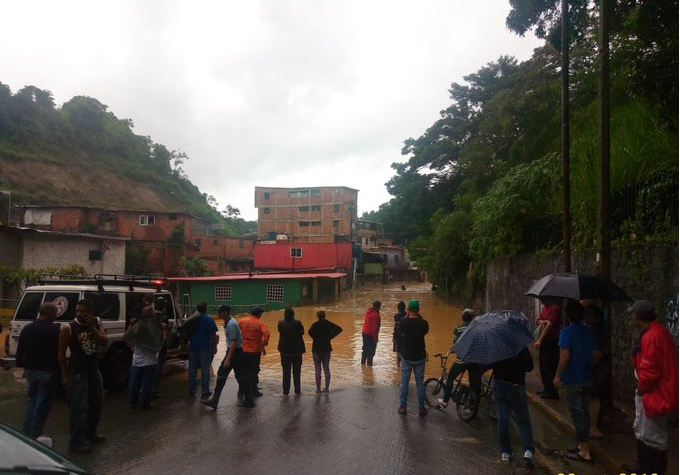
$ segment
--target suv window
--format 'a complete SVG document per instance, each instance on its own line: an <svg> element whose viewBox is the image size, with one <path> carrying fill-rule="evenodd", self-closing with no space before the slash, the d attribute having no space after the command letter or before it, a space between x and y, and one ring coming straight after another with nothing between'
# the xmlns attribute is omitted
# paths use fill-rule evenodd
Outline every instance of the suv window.
<svg viewBox="0 0 680 475"><path fill-rule="evenodd" d="M34 320L37 316L43 299L44 293L40 292L26 292L16 313L15 320Z"/></svg>
<svg viewBox="0 0 680 475"><path fill-rule="evenodd" d="M93 301L94 305L94 314L104 320L116 321L119 319L120 309L119 293L105 293L86 291L85 294L85 298Z"/></svg>
<svg viewBox="0 0 680 475"><path fill-rule="evenodd" d="M75 308L77 303L80 298L80 293L67 292L46 292L44 302L54 302L57 306L57 317L56 321L72 321L75 317Z"/></svg>

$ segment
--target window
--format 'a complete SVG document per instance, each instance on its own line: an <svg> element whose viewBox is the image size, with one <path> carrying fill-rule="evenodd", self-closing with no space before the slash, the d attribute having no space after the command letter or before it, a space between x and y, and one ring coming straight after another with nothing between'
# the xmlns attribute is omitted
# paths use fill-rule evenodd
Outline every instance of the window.
<svg viewBox="0 0 680 475"><path fill-rule="evenodd" d="M169 220L177 220L177 214L173 213L172 213L168 215Z"/></svg>
<svg viewBox="0 0 680 475"><path fill-rule="evenodd" d="M339 212L340 210L340 206L339 204L335 204L334 206L333 204L333 212Z"/></svg>
<svg viewBox="0 0 680 475"><path fill-rule="evenodd" d="M299 191L299 195L301 198L305 198L309 197L309 190L301 190Z"/></svg>
<svg viewBox="0 0 680 475"><path fill-rule="evenodd" d="M113 217L112 215L107 213L103 213L100 217L100 229L103 230L109 231L111 228L111 222L113 221Z"/></svg>
<svg viewBox="0 0 680 475"><path fill-rule="evenodd" d="M298 209L300 212L308 212L309 210L309 206L302 206L298 207Z"/></svg>
<svg viewBox="0 0 680 475"><path fill-rule="evenodd" d="M244 240L242 239L240 239L238 244L239 248L244 248Z"/></svg>
<svg viewBox="0 0 680 475"><path fill-rule="evenodd" d="M93 261L101 261L102 259L102 251L100 250L89 250L88 260Z"/></svg>
<svg viewBox="0 0 680 475"><path fill-rule="evenodd" d="M335 229L339 228L339 225L340 221L338 220L333 220L333 228Z"/></svg>
<svg viewBox="0 0 680 475"><path fill-rule="evenodd" d="M310 190L311 197L316 197L320 196L320 190L318 189L314 189Z"/></svg>
<svg viewBox="0 0 680 475"><path fill-rule="evenodd" d="M394 262L399 262L400 258L399 260L399 255L394 255Z"/></svg>
<svg viewBox="0 0 680 475"><path fill-rule="evenodd" d="M140 215L139 218L139 225L144 226L156 225L155 224L155 216L151 215Z"/></svg>
<svg viewBox="0 0 680 475"><path fill-rule="evenodd" d="M119 295L116 293L105 293L86 291L84 295L85 298L91 300L94 304L94 314L105 320L117 321L119 319L120 307Z"/></svg>
<svg viewBox="0 0 680 475"><path fill-rule="evenodd" d="M299 224L300 227L307 227L311 224L307 221L300 221Z"/></svg>
<svg viewBox="0 0 680 475"><path fill-rule="evenodd" d="M266 292L266 302L283 302L284 296L284 289L283 285L268 285Z"/></svg>
<svg viewBox="0 0 680 475"><path fill-rule="evenodd" d="M321 221L312 221L311 223L310 221L310 226L321 226Z"/></svg>
<svg viewBox="0 0 680 475"><path fill-rule="evenodd" d="M289 191L288 193L288 197L291 198L297 198L299 196L299 192L297 191Z"/></svg>
<svg viewBox="0 0 680 475"><path fill-rule="evenodd" d="M320 212L321 210L321 206L319 205L315 205L311 206L311 211L314 212Z"/></svg>
<svg viewBox="0 0 680 475"><path fill-rule="evenodd" d="M215 301L231 301L232 297L232 288L231 284L217 283L219 284L215 284Z"/></svg>
<svg viewBox="0 0 680 475"><path fill-rule="evenodd" d="M263 211L265 215L266 214L270 214L270 209L269 207L265 207Z"/></svg>
<svg viewBox="0 0 680 475"><path fill-rule="evenodd" d="M293 258L301 258L302 256L302 248L290 248L290 257Z"/></svg>
<svg viewBox="0 0 680 475"><path fill-rule="evenodd" d="M270 198L270 192L264 192L264 198L265 200L269 200Z"/></svg>

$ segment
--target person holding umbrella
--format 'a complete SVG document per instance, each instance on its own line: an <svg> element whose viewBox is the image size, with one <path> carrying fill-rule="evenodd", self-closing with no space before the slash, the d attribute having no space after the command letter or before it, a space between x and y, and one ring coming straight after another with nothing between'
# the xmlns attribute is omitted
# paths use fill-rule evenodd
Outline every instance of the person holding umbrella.
<svg viewBox="0 0 680 475"><path fill-rule="evenodd" d="M558 393L553 383L559 360L559 342L560 324L559 309L554 299L544 298L539 299L544 306L535 323L541 328L540 333L534 344L539 350L539 364L543 390L538 393L541 398L546 399L559 399Z"/></svg>
<svg viewBox="0 0 680 475"><path fill-rule="evenodd" d="M454 346L455 353L465 362L489 366L494 369L493 383L493 395L497 411L497 430L502 462L508 463L513 459L509 433L509 421L512 416L518 426L523 447L525 464L529 467L533 466L534 443L532 430L528 412L525 384L525 374L533 369L533 362L527 347L533 340L529 319L522 312L510 310L495 310L473 319L464 333L459 337Z"/></svg>

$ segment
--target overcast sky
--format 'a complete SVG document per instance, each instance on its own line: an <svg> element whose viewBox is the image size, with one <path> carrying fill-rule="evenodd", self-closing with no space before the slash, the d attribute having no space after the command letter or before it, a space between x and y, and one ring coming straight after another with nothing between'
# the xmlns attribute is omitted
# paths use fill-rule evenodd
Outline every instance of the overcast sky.
<svg viewBox="0 0 680 475"><path fill-rule="evenodd" d="M449 104L448 87L504 53L525 61L539 42L534 36L516 37L505 28L508 0L349 0L189 1L156 0L64 1L0 0L0 80L16 92L27 84L51 91L58 106L77 95L92 96L108 106L117 117L133 119L137 135L148 135L171 150L182 149L190 158L184 167L191 181L206 193L214 195L222 208L229 203L239 208L246 219L256 219L254 187L346 186L359 189L359 213L376 209L390 198L384 185L393 174L390 163L405 160L400 152L404 139L420 136Z"/></svg>

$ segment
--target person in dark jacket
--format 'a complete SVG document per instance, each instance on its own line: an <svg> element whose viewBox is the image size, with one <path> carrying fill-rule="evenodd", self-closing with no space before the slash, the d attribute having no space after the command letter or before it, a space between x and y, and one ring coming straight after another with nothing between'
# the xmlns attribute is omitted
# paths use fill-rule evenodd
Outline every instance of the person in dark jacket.
<svg viewBox="0 0 680 475"><path fill-rule="evenodd" d="M408 305L407 316L400 321L400 348L401 364L400 397L399 414L407 414L408 386L412 370L415 377L419 409L419 415L423 416L427 414L425 407L424 373L426 361L425 336L429 330L429 323L419 314L419 301L411 300Z"/></svg>
<svg viewBox="0 0 680 475"><path fill-rule="evenodd" d="M394 316L393 347L393 351L397 353L397 365L399 366L400 362L399 349L399 326L401 319L407 317L406 310L406 304L402 301L398 301L397 308L398 312Z"/></svg>
<svg viewBox="0 0 680 475"><path fill-rule="evenodd" d="M46 302L40 306L38 319L23 328L20 335L16 356L17 360L17 366L25 368L27 384L27 398L22 431L30 437L37 438L41 436L52 405L54 394L59 381L58 345L60 329L60 325L54 322L58 314L57 306L52 302Z"/></svg>
<svg viewBox="0 0 680 475"><path fill-rule="evenodd" d="M497 412L497 430L502 462L510 463L512 457L512 453L509 429L511 415L517 424L524 451L523 455L525 464L529 467L533 466L533 459L535 450L531 422L529 417L525 384L525 374L533 370L533 360L527 348L523 348L515 357L510 358L493 363L491 367L494 371L492 387L494 401Z"/></svg>
<svg viewBox="0 0 680 475"><path fill-rule="evenodd" d="M332 350L331 340L343 331L341 327L327 320L324 309L317 312L317 321L312 324L309 329L309 336L313 339L312 352L315 370L316 393L324 392L328 394L331 375L329 364ZM321 367L323 366L325 382L323 391L321 389Z"/></svg>
<svg viewBox="0 0 680 475"><path fill-rule="evenodd" d="M281 355L281 362L283 370L283 394L288 395L290 390L291 376L291 368L293 375L293 381L295 393L297 395L301 394L301 377L302 355L306 350L303 338L304 332L304 328L301 322L294 317L294 311L292 307L287 307L284 311L284 318L278 322L279 339L278 350Z"/></svg>

